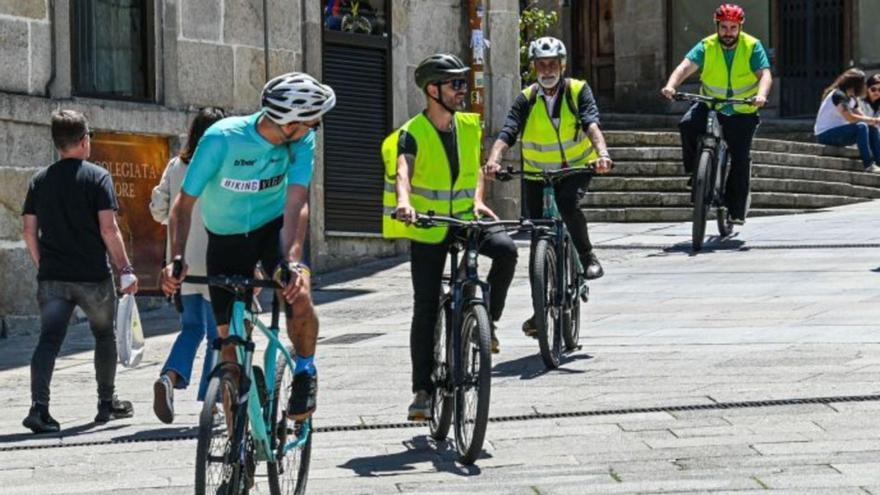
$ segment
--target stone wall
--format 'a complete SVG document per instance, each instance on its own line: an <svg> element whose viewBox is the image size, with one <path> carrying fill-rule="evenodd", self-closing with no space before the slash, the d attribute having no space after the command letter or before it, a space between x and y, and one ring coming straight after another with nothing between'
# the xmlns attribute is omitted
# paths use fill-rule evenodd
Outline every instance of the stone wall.
<svg viewBox="0 0 880 495"><path fill-rule="evenodd" d="M619 0L614 3L615 34L615 108L621 111L654 111L664 109L665 103L657 95L668 76L666 54L667 41L665 25L661 20L666 19L667 5L666 0Z"/></svg>

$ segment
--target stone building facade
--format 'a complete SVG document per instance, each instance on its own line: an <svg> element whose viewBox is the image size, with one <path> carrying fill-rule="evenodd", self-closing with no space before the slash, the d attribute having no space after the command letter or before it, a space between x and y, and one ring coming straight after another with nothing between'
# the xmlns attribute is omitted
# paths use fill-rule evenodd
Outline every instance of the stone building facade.
<svg viewBox="0 0 880 495"><path fill-rule="evenodd" d="M201 106L218 106L241 115L257 110L260 90L268 73L273 75L297 69L322 78L329 55L327 27L327 0L266 0L268 31L264 30L263 0L135 0L115 2L125 9L112 14L122 27L109 36L117 36L100 52L93 52L95 27L92 1L0 0L0 127L0 335L35 330L35 273L20 236L20 212L29 179L37 169L55 161L48 124L52 110L68 107L86 113L94 130L107 135L159 137L167 144L166 154L176 154L193 113ZM383 135L425 107L423 97L411 82L414 68L423 57L438 51L456 52L468 60L470 55L469 0L361 0L374 4L378 26L385 26L381 37L387 40L388 120ZM354 264L365 259L405 252L406 243L383 241L378 232L349 232L329 230L325 224L325 192L340 187L331 183L330 167L369 167L381 175L378 149L363 149L364 163L327 164L325 144L337 124L327 118L319 142L311 191L310 258L317 271ZM484 36L492 42L487 51L485 73L485 120L487 137L496 134L519 87L517 64L518 2L511 0L480 0ZM110 57L116 83L132 86L129 72L140 74L137 98L101 93L100 86L108 61L99 57ZM492 190L493 201L500 210L516 216L518 191L515 185L503 185ZM137 60L115 57L130 43L142 43ZM137 217L149 222L146 199ZM134 244L162 241L153 239L132 239ZM267 37L269 70L264 63Z"/></svg>

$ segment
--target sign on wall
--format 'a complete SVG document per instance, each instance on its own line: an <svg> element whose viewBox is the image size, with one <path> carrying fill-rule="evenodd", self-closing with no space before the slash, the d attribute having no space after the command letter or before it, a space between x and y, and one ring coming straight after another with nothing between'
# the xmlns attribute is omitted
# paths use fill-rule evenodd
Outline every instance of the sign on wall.
<svg viewBox="0 0 880 495"><path fill-rule="evenodd" d="M141 290L150 293L159 293L158 274L164 261L166 241L166 227L154 221L149 210L149 205L152 189L160 180L170 155L168 139L164 137L127 134L98 133L92 138L90 160L108 170L112 176L119 205L117 219L130 260L135 268Z"/></svg>

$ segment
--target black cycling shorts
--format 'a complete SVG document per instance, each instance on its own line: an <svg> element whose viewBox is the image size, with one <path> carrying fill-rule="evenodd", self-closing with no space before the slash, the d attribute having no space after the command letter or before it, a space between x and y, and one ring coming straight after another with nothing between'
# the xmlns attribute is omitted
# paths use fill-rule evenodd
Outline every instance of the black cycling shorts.
<svg viewBox="0 0 880 495"><path fill-rule="evenodd" d="M258 262L262 263L263 270L270 277L283 258L280 234L283 223L283 217L279 217L259 228L245 234L221 235L208 231L208 238L206 260L208 276L225 275L236 275L252 277ZM230 320L234 296L232 292L224 288L211 286L209 290L213 312L217 325L227 325ZM252 300L252 291L248 292L247 302Z"/></svg>

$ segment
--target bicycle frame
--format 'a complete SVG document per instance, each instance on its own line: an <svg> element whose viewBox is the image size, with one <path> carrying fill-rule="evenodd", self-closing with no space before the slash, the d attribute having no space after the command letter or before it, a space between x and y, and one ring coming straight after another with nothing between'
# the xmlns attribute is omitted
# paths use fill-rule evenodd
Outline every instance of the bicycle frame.
<svg viewBox="0 0 880 495"><path fill-rule="evenodd" d="M711 175L713 187L713 191L712 204L718 206L723 205L723 198L726 187L726 182L728 163L728 147L723 135L723 130L718 119L717 111L714 105L710 105L708 114L705 134L702 135L700 140L702 149L709 149L713 151L714 160Z"/></svg>
<svg viewBox="0 0 880 495"><path fill-rule="evenodd" d="M464 242L454 241L450 249L450 280L449 280L452 315L451 327L453 331L451 341L452 349L460 349L461 343L461 334L462 316L466 307L471 304L481 304L486 305L488 310L488 303L491 299L489 284L479 279L477 268L477 259L479 255L479 236L480 232L475 229L467 229ZM453 352L452 372L453 388L462 387L464 380L464 371L461 365L461 357L459 352ZM477 287L481 289L482 298L475 295L466 295L464 290L468 287ZM464 251L464 257L463 264L459 265L459 242L463 243Z"/></svg>
<svg viewBox="0 0 880 495"><path fill-rule="evenodd" d="M276 457L273 453L269 431L271 420L270 413L274 410L276 361L279 352L284 358L286 363L291 369L295 369L295 361L278 337L279 331L279 312L277 298L273 300L272 322L268 328L262 323L257 315L247 310L245 302L236 297L233 307L228 339L252 345L236 346L237 363L245 372L247 377L245 394L240 395L238 399L239 403L246 403L251 427L251 435L254 441L258 460L272 463L276 462ZM260 403L257 388L252 386L255 382L252 363L254 349L252 340L245 330L245 321L249 322L266 336L269 343L264 355L264 378L267 395L267 406L264 410ZM305 444L311 432L311 418L304 422L300 435L283 446L279 446L284 454ZM220 363L220 350L225 339L218 339L214 345L214 363ZM218 364L212 375L220 369Z"/></svg>

